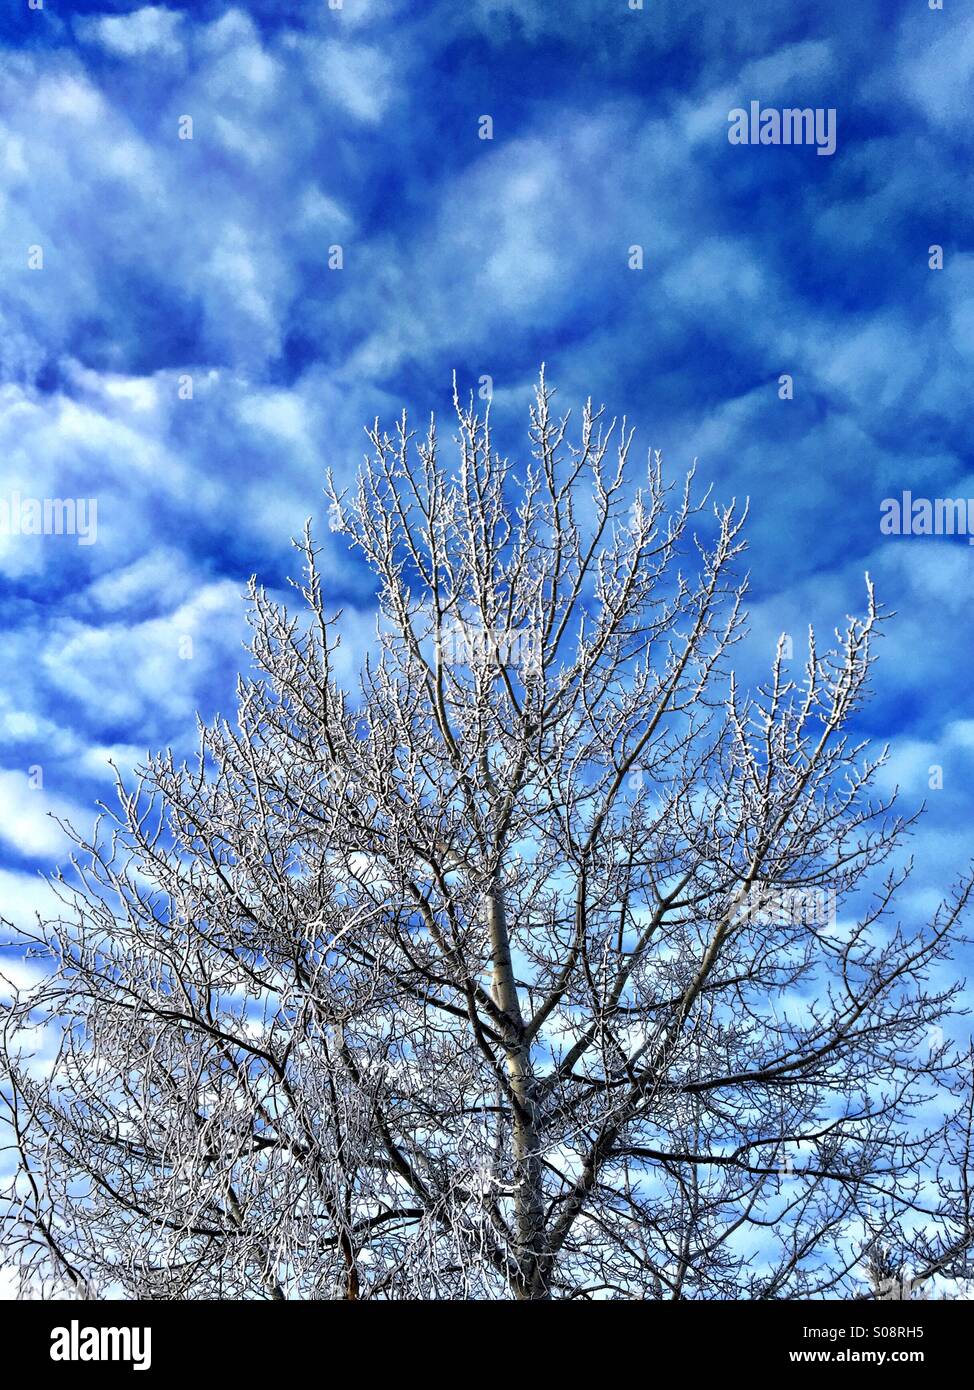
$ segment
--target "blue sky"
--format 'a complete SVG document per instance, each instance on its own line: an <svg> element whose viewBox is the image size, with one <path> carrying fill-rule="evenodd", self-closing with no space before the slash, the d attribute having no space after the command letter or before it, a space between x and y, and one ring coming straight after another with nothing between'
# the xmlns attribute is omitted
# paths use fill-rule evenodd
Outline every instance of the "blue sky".
<svg viewBox="0 0 974 1390"><path fill-rule="evenodd" d="M241 590L252 571L280 589L293 562L288 536L317 514L334 606L345 605L348 671L372 632L370 585L327 530L321 489L326 465L347 479L362 455L367 420L448 405L452 370L469 386L490 374L501 441L510 453L524 448L526 398L542 358L565 405L591 395L630 417L677 474L694 458L721 498L751 496L752 639L744 660L749 677L767 668L778 633L834 624L863 602L865 569L898 617L886 636L868 731L894 745L889 775L910 805L928 798L914 899L921 908L968 862L974 782L974 714L969 697L974 552L963 538L880 536L880 500L894 494L974 498L970 389L974 374L974 244L970 192L974 22L961 0L932 11L926 0L754 0L733 7L708 0L564 0L347 0L335 11L323 0L175 5L8 0L0 27L0 496L97 498L98 538L0 536L4 671L0 687L0 910L13 916L38 899L37 876L64 848L45 811L65 812L84 828L109 784L108 755L129 767L149 747L192 742L194 713L230 709L244 630ZM747 103L836 109L837 150L730 145L727 113ZM930 765L943 766L944 789L928 790ZM929 245L944 246L943 270L928 267ZM781 374L794 377L794 400L779 399ZM643 270L628 267L631 245L644 247ZM479 139L482 115L492 116L493 140ZM179 140L179 118L189 115L194 138ZM343 268L328 269L332 245L342 246ZM30 247L43 249L43 268L29 269Z"/></svg>

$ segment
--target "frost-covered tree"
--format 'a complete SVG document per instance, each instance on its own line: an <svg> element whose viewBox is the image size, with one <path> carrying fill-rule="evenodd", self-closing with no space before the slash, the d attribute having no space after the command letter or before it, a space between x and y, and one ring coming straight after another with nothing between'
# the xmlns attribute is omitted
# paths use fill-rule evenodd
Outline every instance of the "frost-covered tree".
<svg viewBox="0 0 974 1390"><path fill-rule="evenodd" d="M866 610L792 668L783 641L759 690L742 692L730 660L744 632L742 509L696 498L693 474L673 490L656 452L636 478L630 428L586 404L576 433L542 377L531 413L531 461L517 467L494 451L489 420L458 400L455 461L444 465L436 431L369 429L370 453L350 495L329 486L331 528L372 568L379 597L377 640L351 690L334 673L339 626L320 549L306 530L296 616L251 584L254 673L240 681L236 720L201 728L198 757L187 766L165 752L119 784L92 837L81 836L50 920L17 929L48 969L4 1014L4 1097L19 1168L5 1211L5 1247L25 1275L148 1298L768 1298L828 1296L861 1290L871 1249L895 1250L897 1267L958 1278L971 1240L969 1069L946 1042L957 990L948 955L972 886L964 877L928 922L900 921L897 894L910 871L897 850L913 821L870 790L881 761L855 732L884 618L867 578ZM58 1038L55 1061L30 1059L31 1038Z"/></svg>

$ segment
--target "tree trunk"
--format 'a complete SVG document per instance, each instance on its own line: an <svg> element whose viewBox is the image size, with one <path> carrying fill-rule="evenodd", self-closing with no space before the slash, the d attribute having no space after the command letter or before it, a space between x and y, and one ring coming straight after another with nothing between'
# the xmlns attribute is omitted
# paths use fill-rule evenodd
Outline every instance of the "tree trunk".
<svg viewBox="0 0 974 1390"><path fill-rule="evenodd" d="M487 923L491 941L493 974L493 998L508 1020L505 1048L511 1087L513 1115L512 1142L512 1166L515 1191L515 1233L518 1274L514 1289L517 1299L546 1299L550 1297L546 1275L542 1171L535 1104L535 1082L530 1045L527 1041L512 964L503 895L499 887L494 884L487 897Z"/></svg>

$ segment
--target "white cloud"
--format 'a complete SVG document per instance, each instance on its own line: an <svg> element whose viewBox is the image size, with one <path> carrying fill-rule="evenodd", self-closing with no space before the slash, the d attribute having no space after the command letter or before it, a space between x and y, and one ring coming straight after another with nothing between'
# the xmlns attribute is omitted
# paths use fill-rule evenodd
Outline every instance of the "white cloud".
<svg viewBox="0 0 974 1390"><path fill-rule="evenodd" d="M0 770L0 837L22 855L46 859L59 855L67 848L70 840L52 817L56 816L78 823L78 809L60 798L52 795L43 787L31 789L26 770Z"/></svg>
<svg viewBox="0 0 974 1390"><path fill-rule="evenodd" d="M72 618L59 621L40 659L51 683L92 709L106 722L122 722L136 729L161 718L184 722L193 718L206 679L215 670L232 670L239 662L239 645L243 632L243 609L239 587L227 579L207 583L169 614L129 625L117 622L96 626Z"/></svg>
<svg viewBox="0 0 974 1390"><path fill-rule="evenodd" d="M375 124L384 112L394 89L394 71L388 57L380 49L362 44L352 44L338 40L309 43L307 47L310 74L313 80L350 115L366 124Z"/></svg>
<svg viewBox="0 0 974 1390"><path fill-rule="evenodd" d="M940 34L930 32L929 26L938 22L924 15L902 29L900 65L905 91L926 114L938 123L951 124L959 120L966 124L970 110L971 82L974 77L974 27L969 18L958 20Z"/></svg>
<svg viewBox="0 0 974 1390"><path fill-rule="evenodd" d="M0 869L0 912L15 925L28 925L38 915L44 917L51 914L58 901L50 886L40 873L33 874ZM0 968L5 968L10 973L6 966L0 964Z"/></svg>
<svg viewBox="0 0 974 1390"><path fill-rule="evenodd" d="M115 613L137 606L171 607L187 596L199 578L191 572L185 557L173 545L156 546L128 565L116 570L110 570L92 583L86 591L86 596L101 611Z"/></svg>
<svg viewBox="0 0 974 1390"><path fill-rule="evenodd" d="M13 958L7 955L0 955L0 1006L12 999L15 994L29 991L43 979L45 972L32 962ZM0 875L0 887L2 887L2 875ZM10 912L5 913L10 919Z"/></svg>
<svg viewBox="0 0 974 1390"><path fill-rule="evenodd" d="M183 17L179 12L156 6L146 6L127 15L107 16L76 20L75 29L82 41L97 44L119 57L132 58L148 54L169 56L181 50L180 33Z"/></svg>

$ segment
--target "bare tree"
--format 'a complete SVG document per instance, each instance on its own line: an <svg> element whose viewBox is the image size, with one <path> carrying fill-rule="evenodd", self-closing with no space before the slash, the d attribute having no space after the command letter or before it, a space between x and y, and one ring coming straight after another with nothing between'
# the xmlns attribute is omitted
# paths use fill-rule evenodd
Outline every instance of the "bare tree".
<svg viewBox="0 0 974 1390"><path fill-rule="evenodd" d="M695 500L693 473L673 491L654 451L638 487L629 468L633 431L586 404L575 436L542 375L531 414L531 462L519 469L495 452L489 420L456 398L457 464L444 468L435 431L369 429L370 451L351 496L329 484L331 525L372 568L380 597L377 642L353 694L333 674L338 630L310 529L301 543L303 612L294 617L251 583L254 677L240 680L236 722L201 727L198 759L152 758L78 846L53 919L19 933L50 968L5 1014L3 1095L20 1167L6 1206L6 1243L27 1281L45 1276L144 1297L802 1298L857 1291L871 1250L896 1248L897 1267L962 1276L971 1238L970 1064L945 1041L959 986L945 965L972 887L965 876L928 923L901 924L896 897L910 871L898 851L914 822L870 790L882 759L855 732L884 618L867 577L866 608L792 674L783 640L762 688L743 694L729 663L744 630L741 508ZM55 1061L30 1058L30 1038L58 1036Z"/></svg>

